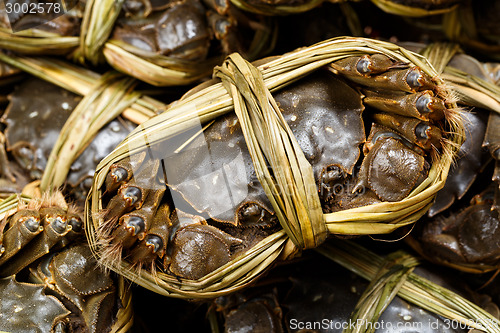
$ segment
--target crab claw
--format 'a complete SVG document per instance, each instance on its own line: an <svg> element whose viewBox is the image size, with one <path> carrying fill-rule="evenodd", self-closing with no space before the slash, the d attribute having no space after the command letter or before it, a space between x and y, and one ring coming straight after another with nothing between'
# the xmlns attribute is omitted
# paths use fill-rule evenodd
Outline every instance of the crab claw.
<svg viewBox="0 0 500 333"><path fill-rule="evenodd" d="M41 220L38 212L34 210L23 209L21 210L11 217L9 223L11 226L8 230L3 233L3 237L2 246L3 250L0 256L0 265L2 265L15 255L37 235L43 231L43 226L41 226Z"/></svg>
<svg viewBox="0 0 500 333"><path fill-rule="evenodd" d="M146 236L144 240L137 245L131 252L129 257L132 262L143 264L152 264L157 257L162 258L166 252L163 249L165 248L165 244L162 239L162 238L156 235L150 235L152 234Z"/></svg>
<svg viewBox="0 0 500 333"><path fill-rule="evenodd" d="M173 243L173 249L170 266L170 270L177 276L189 279L198 279L202 277L227 263L231 260L230 246L241 244L243 241L228 234L210 225L189 225L177 231Z"/></svg>
<svg viewBox="0 0 500 333"><path fill-rule="evenodd" d="M109 193L114 191L127 182L132 178L134 172L138 170L145 160L146 156L146 152L142 151L127 158L111 166L105 180L105 184L106 192Z"/></svg>
<svg viewBox="0 0 500 333"><path fill-rule="evenodd" d="M136 215L124 215L120 220L118 227L113 231L112 235L113 243L120 243L124 249L130 248L137 240L137 235L142 234L146 231L146 224L145 220L141 217Z"/></svg>
<svg viewBox="0 0 500 333"><path fill-rule="evenodd" d="M109 208L104 217L105 220L121 215L130 211L134 208L140 208L144 198L143 192L139 187L133 186L123 185L119 190L117 195L113 197L110 201L108 205Z"/></svg>

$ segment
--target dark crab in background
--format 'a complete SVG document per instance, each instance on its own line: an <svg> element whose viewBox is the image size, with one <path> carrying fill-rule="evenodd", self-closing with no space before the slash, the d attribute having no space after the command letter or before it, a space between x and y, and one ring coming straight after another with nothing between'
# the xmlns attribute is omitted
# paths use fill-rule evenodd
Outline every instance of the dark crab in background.
<svg viewBox="0 0 500 333"><path fill-rule="evenodd" d="M81 215L77 208L68 206L60 193L53 196L38 200L31 200L28 204L20 203L15 213L5 212L0 229L0 330L12 332L38 331L43 332L109 332L116 318L118 309L124 307L118 296L116 282L98 266L85 240Z"/></svg>
<svg viewBox="0 0 500 333"><path fill-rule="evenodd" d="M33 4L37 4L37 2L26 0L18 1L8 0L0 4L0 28L11 29L16 32L32 28L50 33L54 33L61 36L74 36L79 34L81 21L85 8L85 1L80 1L76 0L66 1L64 5L61 5L62 1L51 1L52 5L48 3L43 3L44 12L40 13L32 10ZM24 7L29 10L15 10L14 5L20 8ZM6 6L10 7L7 10ZM68 11L65 10L67 7Z"/></svg>
<svg viewBox="0 0 500 333"><path fill-rule="evenodd" d="M368 282L344 268L316 254L307 254L299 261L292 264L278 267L255 286L244 291L216 299L210 307L216 314L219 332L238 332L243 327L248 328L253 332L342 332L344 324L349 323L350 316L363 292L368 287ZM375 332L394 332L398 333L423 332L470 332L464 325L450 325L450 320L422 309L396 296L378 319L378 328ZM498 308L488 296L472 292L465 283L449 277L450 272L439 267L428 265L416 269L415 273L456 293L475 302L495 315L499 314Z"/></svg>
<svg viewBox="0 0 500 333"><path fill-rule="evenodd" d="M47 160L63 126L71 113L81 99L79 96L40 79L28 78L17 85L13 93L9 95L9 103L1 120L5 127L4 133L5 157L0 154L5 184L0 191L5 193L22 192L16 185L25 184L24 178L35 180L41 178L47 164ZM65 192L76 200L83 201L90 187L95 168L100 161L136 126L132 123L121 118L117 118L106 125L72 165L67 178Z"/></svg>
<svg viewBox="0 0 500 333"><path fill-rule="evenodd" d="M437 195L435 203L429 210L429 217L420 222L408 240L414 248L432 261L448 265L462 270L480 272L497 269L500 262L500 221L499 217L500 201L500 136L498 132L500 125L500 115L493 111L477 108L463 114L466 139L458 154L456 163L452 167L444 187ZM492 63L483 64L471 57L461 54L454 57L449 65L481 78L487 82L496 83L498 74L499 66Z"/></svg>
<svg viewBox="0 0 500 333"><path fill-rule="evenodd" d="M266 19L242 12L233 6L227 1L205 1L193 0L171 1L136 1L130 0L123 3L123 15L118 20L111 38L125 43L125 48L136 54L152 54L163 55L178 59L197 62L202 61L210 57L227 55L234 52L250 55L259 40L252 40L256 30L269 30L267 34L272 34Z"/></svg>
<svg viewBox="0 0 500 333"><path fill-rule="evenodd" d="M231 114L218 118L203 131L198 128L146 149L112 165L104 183L102 217L104 221L96 234L102 248L101 259L106 265L124 259L138 267L154 271L158 269L182 278L198 279L227 263L279 228L275 214L257 178L236 116ZM445 133L451 130L445 122L453 117L454 112L446 108L449 100L440 96L433 81L417 67L395 61L383 55L374 54L340 60L289 86L274 94L285 118L312 166L324 213L386 201L398 201L410 193L426 176L433 159L444 147ZM359 148L364 143L364 158Z"/></svg>

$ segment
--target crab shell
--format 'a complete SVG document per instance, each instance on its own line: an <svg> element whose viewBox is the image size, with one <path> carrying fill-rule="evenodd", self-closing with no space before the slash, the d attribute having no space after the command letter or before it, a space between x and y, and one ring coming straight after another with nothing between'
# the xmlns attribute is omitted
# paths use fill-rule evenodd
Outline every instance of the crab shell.
<svg viewBox="0 0 500 333"><path fill-rule="evenodd" d="M500 234L500 226L499 211L493 206L498 185L493 182L482 192L472 199L470 205L459 211L453 211L446 216L438 215L426 221L424 226L415 235L415 239L420 243L415 245L412 238L410 242L414 247L432 261L464 270L468 270L477 272L490 270L499 265L500 261L500 245L498 241Z"/></svg>
<svg viewBox="0 0 500 333"><path fill-rule="evenodd" d="M61 130L69 116L81 98L70 92L44 81L32 78L20 84L10 98L10 103L1 120L6 126L5 135L7 143L7 151L12 153L19 165L29 173L32 179L40 179L47 164L47 160ZM116 119L106 125L76 160L72 165L67 177L67 183L70 187L69 191L79 200L83 199L90 187L91 180L97 165L134 127L130 122Z"/></svg>
<svg viewBox="0 0 500 333"><path fill-rule="evenodd" d="M241 255L261 240L278 230L277 218L259 179L250 154L237 116L229 114L221 116L202 128L201 124L166 140L147 146L141 152L127 156L111 165L104 183L99 225L96 231L102 250L99 256L104 264L111 265L124 259L136 267L150 267L154 275L156 269L165 270L178 277L197 280ZM324 212L362 206L384 200L397 201L403 198L426 177L432 153L441 150L442 128L446 127L445 115L448 110L435 82L418 67L399 62L380 54L344 58L316 71L281 90L273 95L285 120L312 169L315 189L319 192ZM372 109L373 121L382 123L394 137L377 142L370 136L373 144L360 162L360 147L365 141L364 107L362 91L370 91L366 104ZM335 190L337 185L350 182L359 185L366 184L371 188L360 194L348 187L339 194Z"/></svg>
<svg viewBox="0 0 500 333"><path fill-rule="evenodd" d="M110 332L114 321L119 303L117 296L116 287L112 279L100 269L86 244L82 244L69 247L58 253L46 256L35 266L30 267L28 282L18 282L15 275L0 279L0 330L12 332L23 332L29 330L44 332Z"/></svg>
<svg viewBox="0 0 500 333"><path fill-rule="evenodd" d="M242 217L250 214L246 208L251 204L256 204L271 215L272 208L257 178L238 120L235 115L227 115L212 125L191 144L178 154L167 156L165 163L168 185L179 194L199 213L207 213L211 219L236 225L243 225ZM364 108L359 94L343 81L326 72L318 72L276 94L275 98L300 145L306 157L313 167L313 171L318 184L329 167L337 166L347 174L351 174L360 154L359 146L364 142L364 125L361 116Z"/></svg>

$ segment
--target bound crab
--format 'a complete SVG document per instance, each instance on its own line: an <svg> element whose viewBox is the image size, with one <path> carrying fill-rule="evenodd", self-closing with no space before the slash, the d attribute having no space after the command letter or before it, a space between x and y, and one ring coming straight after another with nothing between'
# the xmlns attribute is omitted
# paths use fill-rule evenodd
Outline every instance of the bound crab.
<svg viewBox="0 0 500 333"><path fill-rule="evenodd" d="M156 2L148 0L144 1L125 1L124 6L124 15L118 21L113 33L113 39L121 41L128 44L128 49L137 54L148 52L159 55L164 55L174 58L198 62L215 55L226 55L235 51L243 53L249 52L253 46L249 45L246 41L251 41L255 29L266 29L263 18L249 17L238 10L227 1L218 2L214 1L185 0L177 2ZM214 38L218 43L210 42Z"/></svg>
<svg viewBox="0 0 500 333"><path fill-rule="evenodd" d="M497 132L500 125L500 117L498 112L477 108L469 113L463 113L466 139L458 154L456 163L451 169L444 188L438 193L434 204L429 211L429 218L425 219L408 240L416 250L432 261L470 272L482 272L498 269L500 257L500 245L498 241L500 226L499 214L500 194L500 137ZM456 56L451 60L450 65L492 83L496 83L498 64L482 64L473 58L462 54Z"/></svg>
<svg viewBox="0 0 500 333"><path fill-rule="evenodd" d="M230 114L218 117L212 123L183 133L154 145L145 145L144 149L111 165L102 188L102 209L97 217L102 222L97 231L100 261L109 267L124 259L136 267L162 271L180 278L195 280L205 276L251 249L253 245L280 228L276 214L259 181L237 117ZM398 201L405 197L425 179L433 158L449 147L447 133L450 129L448 121L456 119L457 115L432 79L418 67L392 59L382 53L342 58L273 94L274 98L312 168L323 211L330 212L386 201ZM361 158L362 143L365 156ZM366 138L365 126L370 133Z"/></svg>
<svg viewBox="0 0 500 333"><path fill-rule="evenodd" d="M5 277L16 274L38 259L55 249L59 249L78 238L83 237L83 222L80 213L76 207L68 206L60 193L51 197L40 200L33 200L26 204L19 203L16 213L9 215L5 214L1 225L0 267L0 277Z"/></svg>
<svg viewBox="0 0 500 333"><path fill-rule="evenodd" d="M46 167L48 158L62 128L71 113L81 99L73 93L44 81L38 79L30 78L19 84L9 98L10 102L1 120L5 127L2 143L5 147L6 153L0 156L4 170L2 173L6 179L5 186L0 190L4 192L12 192L12 187L25 183L24 178L36 180L41 178ZM134 128L130 122L120 119L115 119L108 123L96 136L86 149L73 164L67 178L65 191L77 200L83 201L91 185L91 180L97 163L104 157Z"/></svg>
<svg viewBox="0 0 500 333"><path fill-rule="evenodd" d="M33 10L33 2L29 1L23 1L19 2L11 1L7 1L0 6L0 27L17 32L28 29L33 29L56 34L62 36L73 36L78 34L80 29L80 22L83 15L85 2L76 0L74 1L66 1L63 6L61 2L55 3L49 8L49 4L43 4L42 12ZM16 11L14 5L19 5L21 9ZM29 10L21 10L26 8Z"/></svg>
<svg viewBox="0 0 500 333"><path fill-rule="evenodd" d="M0 279L0 318L2 318L0 329L7 331L22 331L28 328L37 329L44 332L110 332L116 319L118 309L124 307L119 298L117 284L111 277L100 270L87 245L82 244L71 246L57 253L44 257L38 264L30 266L28 278L24 281L13 275Z"/></svg>

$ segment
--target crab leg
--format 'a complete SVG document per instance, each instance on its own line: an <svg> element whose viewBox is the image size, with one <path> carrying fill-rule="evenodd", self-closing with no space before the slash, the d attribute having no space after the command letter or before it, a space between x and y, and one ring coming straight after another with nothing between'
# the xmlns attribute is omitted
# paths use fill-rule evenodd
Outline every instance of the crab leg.
<svg viewBox="0 0 500 333"><path fill-rule="evenodd" d="M371 55L365 55L358 57L348 57L337 61L331 64L331 67L343 74L351 76L368 77L371 75L382 73L394 68L405 68L409 66L403 63L394 61L382 54L375 54Z"/></svg>
<svg viewBox="0 0 500 333"><path fill-rule="evenodd" d="M392 69L388 66L387 70L380 74L372 75L367 75L372 73L370 70L365 74L360 73L358 68L349 66L347 67L339 66L339 62L335 62L330 65L333 70L346 76L351 80L364 86L368 86L372 89L383 89L410 92L414 92L428 90L433 90L437 87L432 81L430 77L426 74L417 66L406 69Z"/></svg>
<svg viewBox="0 0 500 333"><path fill-rule="evenodd" d="M23 248L23 252L11 258L6 265L0 266L0 276L3 277L15 274L37 259L50 252L50 249L59 243L63 237L71 231L72 227L68 225L66 213L60 208L53 207L51 208L42 208L40 211L40 215L42 219L44 232L40 234L40 236L30 242Z"/></svg>
<svg viewBox="0 0 500 333"><path fill-rule="evenodd" d="M117 242L122 244L123 249L130 248L138 240L143 240L151 226L158 207L165 191L165 186L158 185L159 188L151 191L147 197L141 209L135 210L125 215L120 218L118 227L113 231L112 235L113 243Z"/></svg>
<svg viewBox="0 0 500 333"><path fill-rule="evenodd" d="M1 256L0 254L0 266L2 265L15 255L38 234L43 231L43 227L40 224L40 217L37 211L24 209L18 212L10 218L10 223L11 227L3 234L3 245L5 250Z"/></svg>
<svg viewBox="0 0 500 333"><path fill-rule="evenodd" d="M442 147L440 142L442 135L439 128L427 122L422 121L418 119L401 116L393 114L383 113L377 113L372 116L376 122L393 130L399 133L409 141L414 143L426 150L430 150L433 146L438 148Z"/></svg>
<svg viewBox="0 0 500 333"><path fill-rule="evenodd" d="M494 173L492 179L497 184L494 197L494 201L493 208L499 211L500 207L500 134L498 130L500 127L500 115L494 112L490 112L488 123L483 143L483 146L488 148L489 152L495 160L495 166Z"/></svg>
<svg viewBox="0 0 500 333"><path fill-rule="evenodd" d="M156 258L162 258L165 256L172 226L172 222L170 219L171 210L169 204L162 204L159 208L152 220L151 228L143 238L142 241L133 248L130 253L131 261L140 265L144 264L149 265L154 269L154 262Z"/></svg>
<svg viewBox="0 0 500 333"><path fill-rule="evenodd" d="M159 169L160 161L152 158L147 158L142 164L138 171L137 169L127 183L121 185L118 191L118 195L112 197L106 208L106 214L103 216L107 223L111 223L113 228L117 217L134 209L139 209L141 208L149 193L156 187L155 182L157 181L156 176ZM115 170L119 170L122 166L120 163ZM127 164L124 164L123 171L127 168Z"/></svg>
<svg viewBox="0 0 500 333"><path fill-rule="evenodd" d="M135 171L139 169L146 157L146 150L138 153L124 159L118 164L113 164L110 168L110 170L106 177L105 184L106 188L106 192L113 192L131 179Z"/></svg>
<svg viewBox="0 0 500 333"><path fill-rule="evenodd" d="M243 241L224 232L219 229L209 225L203 224L191 224L178 230L173 241L173 249L170 266L170 270L177 276L190 279L198 279L218 268L231 260L231 246L241 244Z"/></svg>
<svg viewBox="0 0 500 333"><path fill-rule="evenodd" d="M364 192L364 188L369 188L375 192L379 198L385 201L395 201L400 200L410 193L419 179L423 180L422 173L425 168L425 161L422 155L407 147L404 143L405 140L392 132L385 132L383 127L372 126L372 131L369 143L366 147L368 151L362 163L353 192Z"/></svg>
<svg viewBox="0 0 500 333"><path fill-rule="evenodd" d="M425 121L432 120L439 120L443 118L446 110L443 100L435 97L432 91L428 90L416 93L401 95L389 94L381 92L376 92L368 90L364 90L365 95L364 102L368 105L383 111L397 114L403 116L418 118Z"/></svg>

